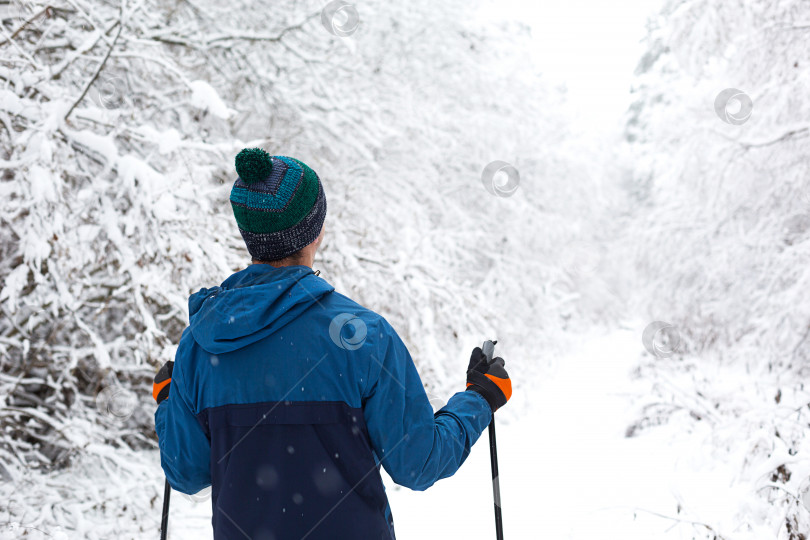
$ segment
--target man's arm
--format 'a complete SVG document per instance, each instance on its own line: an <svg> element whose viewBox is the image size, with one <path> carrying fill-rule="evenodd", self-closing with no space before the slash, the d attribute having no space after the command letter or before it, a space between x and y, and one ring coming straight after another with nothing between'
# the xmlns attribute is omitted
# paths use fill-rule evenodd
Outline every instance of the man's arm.
<svg viewBox="0 0 810 540"><path fill-rule="evenodd" d="M155 416L155 426L158 437L162 467L170 485L176 490L188 494L194 494L211 484L210 471L210 443L194 414L185 390L185 379L182 369L189 364L182 361L182 354L188 354L189 346L186 339L181 338L176 357L178 361L176 365L170 362L156 375L154 398L159 401ZM186 331L183 338L190 336L190 332Z"/></svg>
<svg viewBox="0 0 810 540"><path fill-rule="evenodd" d="M424 490L440 479L452 476L466 459L472 446L490 422L492 415L491 407L481 394L471 391L463 391L455 394L443 408L434 415L420 377L406 347L394 330L384 319L380 319L378 330L371 334L373 341L370 345L372 355L370 377L372 382L363 401L363 408L373 447L384 468L396 483L417 490Z"/></svg>

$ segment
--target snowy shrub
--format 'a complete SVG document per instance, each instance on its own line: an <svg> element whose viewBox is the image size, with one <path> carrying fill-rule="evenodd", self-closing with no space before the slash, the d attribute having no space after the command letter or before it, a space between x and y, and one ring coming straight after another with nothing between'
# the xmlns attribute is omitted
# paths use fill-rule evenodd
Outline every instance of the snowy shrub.
<svg viewBox="0 0 810 540"><path fill-rule="evenodd" d="M807 374L810 327L810 274L806 271L810 258L810 164L807 141L810 130L810 106L805 98L808 80L806 2L683 0L666 2L659 16L650 22L646 53L638 65L634 102L627 118L625 161L634 171L625 186L631 202L631 224L624 253L635 263L633 279L646 284L635 298L647 321L664 320L677 327L682 342L677 354L669 359L652 358L642 364L640 373L656 381L658 408L641 423L659 423L662 417L683 414L712 426L712 440L707 440L718 460L728 460L731 447L743 448L736 479L751 499L767 499L769 506L755 513L741 506L725 530L751 534L762 525L786 539L802 539L810 526L810 517L801 503L800 483L807 477L807 398L801 378Z"/></svg>

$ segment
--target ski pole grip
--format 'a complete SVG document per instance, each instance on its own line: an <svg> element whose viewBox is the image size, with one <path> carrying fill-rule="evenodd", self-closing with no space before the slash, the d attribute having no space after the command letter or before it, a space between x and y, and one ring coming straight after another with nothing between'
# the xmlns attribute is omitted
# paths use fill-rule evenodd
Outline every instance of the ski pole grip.
<svg viewBox="0 0 810 540"><path fill-rule="evenodd" d="M492 362L494 354L494 347L497 341L486 340L483 344L482 351L486 358L488 364Z"/></svg>

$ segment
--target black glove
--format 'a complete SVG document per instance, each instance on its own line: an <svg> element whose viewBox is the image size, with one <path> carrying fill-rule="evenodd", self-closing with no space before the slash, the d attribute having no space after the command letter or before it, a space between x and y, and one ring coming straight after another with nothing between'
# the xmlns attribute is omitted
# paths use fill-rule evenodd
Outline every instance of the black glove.
<svg viewBox="0 0 810 540"><path fill-rule="evenodd" d="M483 396L489 404L493 412L507 403L512 393L511 381L505 369L505 361L499 357L493 359L491 363L488 362L480 347L476 347L472 352L467 373L467 390L477 392Z"/></svg>
<svg viewBox="0 0 810 540"><path fill-rule="evenodd" d="M152 395L158 404L169 397L171 379L174 361L167 361L160 369L154 378L153 390Z"/></svg>

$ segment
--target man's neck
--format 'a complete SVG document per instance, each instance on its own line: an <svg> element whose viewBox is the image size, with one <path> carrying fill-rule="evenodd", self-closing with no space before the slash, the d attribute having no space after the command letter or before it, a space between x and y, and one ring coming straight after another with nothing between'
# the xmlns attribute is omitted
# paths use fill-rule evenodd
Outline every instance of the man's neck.
<svg viewBox="0 0 810 540"><path fill-rule="evenodd" d="M301 265L305 266L312 267L313 261L309 261L302 259L284 258L286 259L282 259L274 261L266 261L252 260L252 264L265 264L270 265L277 268L288 266L294 266Z"/></svg>

